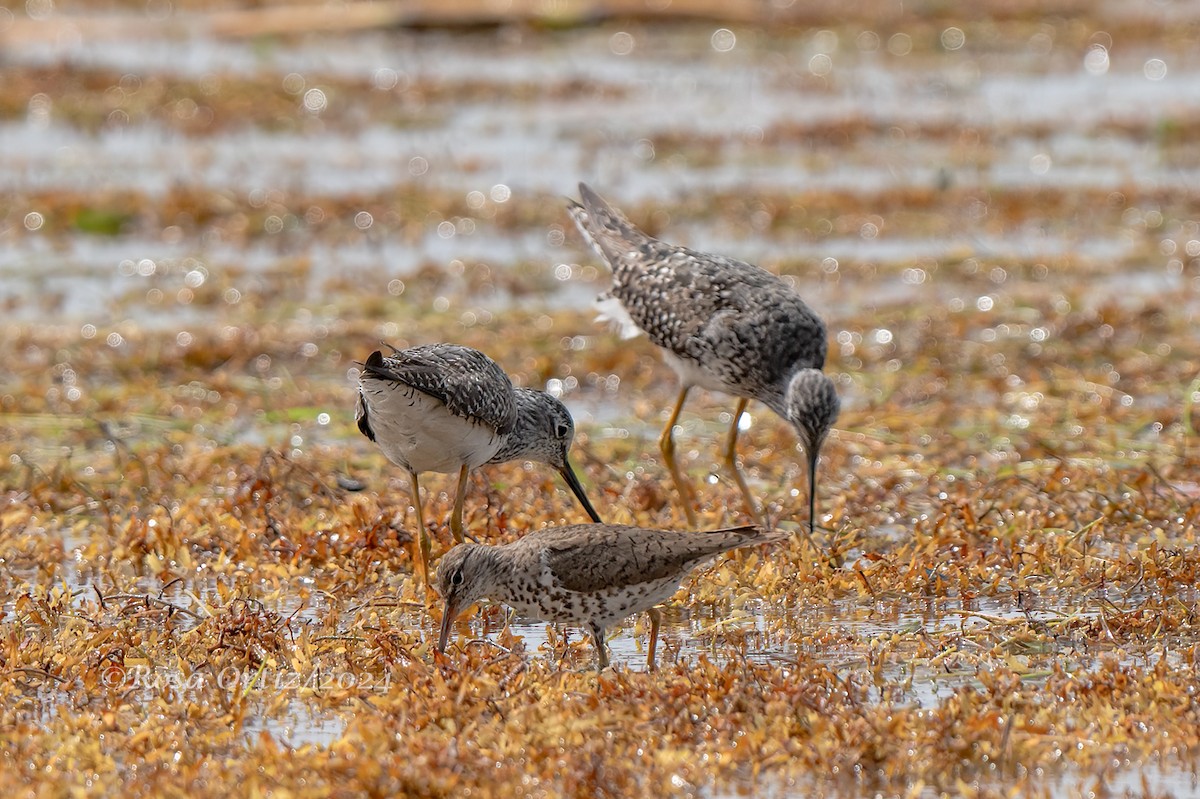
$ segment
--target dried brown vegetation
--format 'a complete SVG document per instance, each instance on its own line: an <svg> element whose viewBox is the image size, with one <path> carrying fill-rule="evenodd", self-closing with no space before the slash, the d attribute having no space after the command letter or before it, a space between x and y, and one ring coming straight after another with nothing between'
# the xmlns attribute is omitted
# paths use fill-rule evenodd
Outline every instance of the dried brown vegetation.
<svg viewBox="0 0 1200 799"><path fill-rule="evenodd" d="M223 364L200 370L153 332L129 337L122 348L36 330L5 331L22 360L10 366L4 434L10 452L0 557L6 565L3 729L18 772L113 787L131 780L149 791L214 784L309 786L304 791L452 793L468 785L496 795L523 794L534 784L556 793L626 792L630 779L677 790L714 783L836 785L841 777L880 787L900 779L946 791L1006 778L1036 787L1035 774L1070 763L1101 771L1115 758L1180 757L1196 744L1195 690L1198 466L1179 395L1126 407L1120 397L1184 383L1200 364L1200 353L1181 346L1170 359L1146 356L1145 340L1181 340L1170 310L1060 312L1034 304L1003 315L942 312L922 326L899 310L862 320L835 319L835 330L885 325L903 333L894 345L840 354L830 366L837 373L856 357L848 395L863 398L845 413L823 468L821 553L801 543L723 563L690 584L678 603L689 611L659 673L589 673L586 649L529 652L488 613L495 644L464 642L445 659L430 652L430 620L409 579L407 501L387 466L352 429L349 387L327 355L314 364L280 342L265 373L252 367L265 349L256 335L194 341L193 349L224 351ZM587 474L610 518L671 527L681 516L625 471L655 474L651 424L629 440L586 437ZM548 475L508 467L477 479L467 517L477 537L499 541L575 512ZM766 417L748 436L746 461L778 518L798 519L804 500L778 488L797 482L792 433ZM555 354L586 374L594 358L620 374L639 375L635 354L599 334L583 352ZM1036 354L1025 331L978 345L982 332L1033 312L1051 334ZM491 348L503 362L518 357L495 347L523 325L518 315L452 337ZM705 523L722 523L740 514L736 491L724 481L705 487ZM279 758L292 718L336 730ZM692 473L718 472L712 436L693 431ZM365 324L352 323L323 349L351 352L370 339ZM670 393L653 368L621 390L662 400ZM551 339L588 331L591 322L572 314L554 318ZM83 397L46 406L68 369ZM338 475L365 479L372 491L339 488ZM446 519L448 498L440 494L431 518ZM1003 365L1021 362L1019 391ZM488 509L496 485L506 498Z"/></svg>
<svg viewBox="0 0 1200 799"><path fill-rule="evenodd" d="M493 605L468 614L445 657L430 645L440 610L412 582L408 483L353 426L354 364L378 345L454 341L486 350L524 385L557 379L579 418L575 463L605 521L671 528L684 522L654 443L675 387L645 340L619 341L578 298L604 286L552 190L463 191L489 168L464 158L451 178L411 173L384 188L329 189L284 176L259 189L207 180L100 187L28 178L0 196L0 240L31 255L4 275L36 290L4 293L0 369L0 779L29 795L549 796L768 795L1158 796L1191 788L1200 736L1199 458L1195 412L1200 399L1200 217L1187 180L981 179L1014 139L1041 142L1063 132L1043 120L897 121L854 111L843 118L781 121L750 136L666 126L647 132L649 179L726 164L850 162L883 172L910 154L879 149L911 143L943 170L933 179L824 186L741 183L624 198L622 185L605 189L639 225L673 240L706 232L738 248L780 241L768 266L792 278L829 322L830 359L845 409L822 454L818 535L723 560L688 581L666 611L658 672L643 672L644 620L630 619L612 640L616 668L596 674L591 647L575 631L511 622ZM0 117L36 117L91 137L151 126L192 144L247 132L316 138L369 124L436 131L459 108L643 101L640 85L553 75L545 81L400 76L391 89L313 69L303 86L321 88L340 112L318 119L301 108L301 95L270 69L188 77L16 59L0 66ZM1055 57L1077 62L1101 25L1121 42L1184 41L1195 24L1136 14L1093 20L1095 3L976 3L969 12L921 2L898 22L895 3L795 4L797 30L738 31L765 52L803 45L805 14L850 42L868 22L886 39L895 24L913 39L913 62L934 57L945 25L962 25L979 58L1027 58L1030 36L1058 37ZM496 543L582 515L553 472L512 463L474 474L465 511L470 533ZM740 496L720 460L732 403L697 392L676 436L707 527L745 521ZM748 477L777 526L800 530L808 507L794 432L754 406L740 447ZM1067 132L1154 153L1174 170L1194 167L1197 112L1181 104L1154 118L1102 115ZM838 85L767 57L762 83L788 92L835 92ZM113 263L41 275L42 264L97 243L131 243ZM435 557L447 548L452 478L428 478ZM442 258L421 252L446 222L464 248L487 236L489 257ZM849 241L881 243L836 260L799 247ZM321 260L344 248L376 252L361 269ZM496 33L502 49L551 33L523 27ZM608 145L576 122L582 160ZM385 244L419 252L410 270L395 270ZM1033 243L994 256L970 237ZM640 47L674 35L637 19ZM106 288L82 316L73 302L101 282ZM159 242L199 254L150 260Z"/></svg>

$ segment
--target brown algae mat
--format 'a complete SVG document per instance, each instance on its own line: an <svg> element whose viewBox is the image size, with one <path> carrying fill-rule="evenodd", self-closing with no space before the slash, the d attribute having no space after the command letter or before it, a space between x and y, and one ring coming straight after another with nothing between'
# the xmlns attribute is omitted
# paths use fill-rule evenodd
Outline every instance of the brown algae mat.
<svg viewBox="0 0 1200 799"><path fill-rule="evenodd" d="M464 625L444 658L431 651L436 616L411 581L406 481L354 430L350 353L368 352L376 324L334 323L313 355L309 315L195 335L129 330L126 335L6 326L4 505L0 538L0 598L6 610L0 659L5 770L38 793L74 786L159 794L278 790L287 795L358 794L611 795L751 790L842 793L868 788L998 794L1011 785L1050 792L1064 774L1105 775L1140 762L1186 772L1200 728L1196 697L1197 464L1188 402L1166 387L1183 385L1200 352L1148 357L1144 338L1188 340L1168 307L1130 317L1115 306L1080 313L1031 293L1028 305L997 313L897 308L865 320L833 319L832 330L894 329L894 338L853 352L834 350L830 371L847 376L849 401L821 467L819 552L802 538L718 564L686 582L675 601L658 672L642 671L643 622L630 620L620 634L634 643L615 669L596 674L589 644L554 631L535 648L492 607ZM569 365L588 395L630 421L580 427L581 471L605 520L668 527L682 523L653 443L672 385L645 342L626 347L580 312L525 318L514 312L483 328L432 316L420 328L489 350L530 382ZM486 469L474 479L466 519L476 537L495 542L581 515L551 470L516 466ZM793 434L780 421L758 412L742 447L747 469L779 523L800 527L805 506ZM712 527L743 519L736 488L718 466L721 404L705 396L678 433ZM451 478L432 479L436 554L446 546ZM1035 350L1027 328L992 337L1001 319L1035 312L1046 334ZM1103 376L1118 367L1122 384L1163 392L1143 409ZM552 345L504 348L532 326ZM624 375L616 395L597 375ZM1004 363L1022 363L1019 388Z"/></svg>

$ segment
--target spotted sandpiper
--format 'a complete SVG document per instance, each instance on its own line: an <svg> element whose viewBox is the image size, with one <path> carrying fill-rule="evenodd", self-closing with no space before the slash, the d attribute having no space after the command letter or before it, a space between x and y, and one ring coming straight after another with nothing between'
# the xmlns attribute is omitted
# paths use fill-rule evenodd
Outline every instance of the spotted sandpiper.
<svg viewBox="0 0 1200 799"><path fill-rule="evenodd" d="M548 621L582 625L588 630L596 647L601 670L609 664L605 643L605 629L627 616L646 610L652 622L647 664L653 669L660 617L655 606L672 596L689 570L723 552L787 538L787 533L765 531L754 525L704 532L674 532L619 525L593 524L541 529L503 546L467 544L450 549L439 563L435 583L445 602L437 648L444 652L454 620L474 602L485 598L506 603L519 614Z"/></svg>

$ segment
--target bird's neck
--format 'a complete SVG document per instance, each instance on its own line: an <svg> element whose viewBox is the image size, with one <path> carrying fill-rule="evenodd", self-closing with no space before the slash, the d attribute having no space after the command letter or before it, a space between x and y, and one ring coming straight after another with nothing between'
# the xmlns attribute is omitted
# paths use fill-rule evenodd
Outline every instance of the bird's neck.
<svg viewBox="0 0 1200 799"><path fill-rule="evenodd" d="M499 450L488 462L496 464L519 460L541 460L535 447L538 438L534 433L538 410L536 400L528 389L517 389L515 393L517 416L515 426L504 438Z"/></svg>
<svg viewBox="0 0 1200 799"><path fill-rule="evenodd" d="M763 387L755 397L783 419L790 419L787 409L786 392L790 379L790 374L788 379L777 385Z"/></svg>

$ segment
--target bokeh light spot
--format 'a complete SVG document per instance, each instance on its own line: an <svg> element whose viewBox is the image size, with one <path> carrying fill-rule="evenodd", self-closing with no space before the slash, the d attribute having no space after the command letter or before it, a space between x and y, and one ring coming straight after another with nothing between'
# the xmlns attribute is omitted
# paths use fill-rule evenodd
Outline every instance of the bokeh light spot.
<svg viewBox="0 0 1200 799"><path fill-rule="evenodd" d="M737 38L734 32L725 28L720 28L713 33L710 39L711 45L714 50L718 52L728 52L734 49L737 43Z"/></svg>

